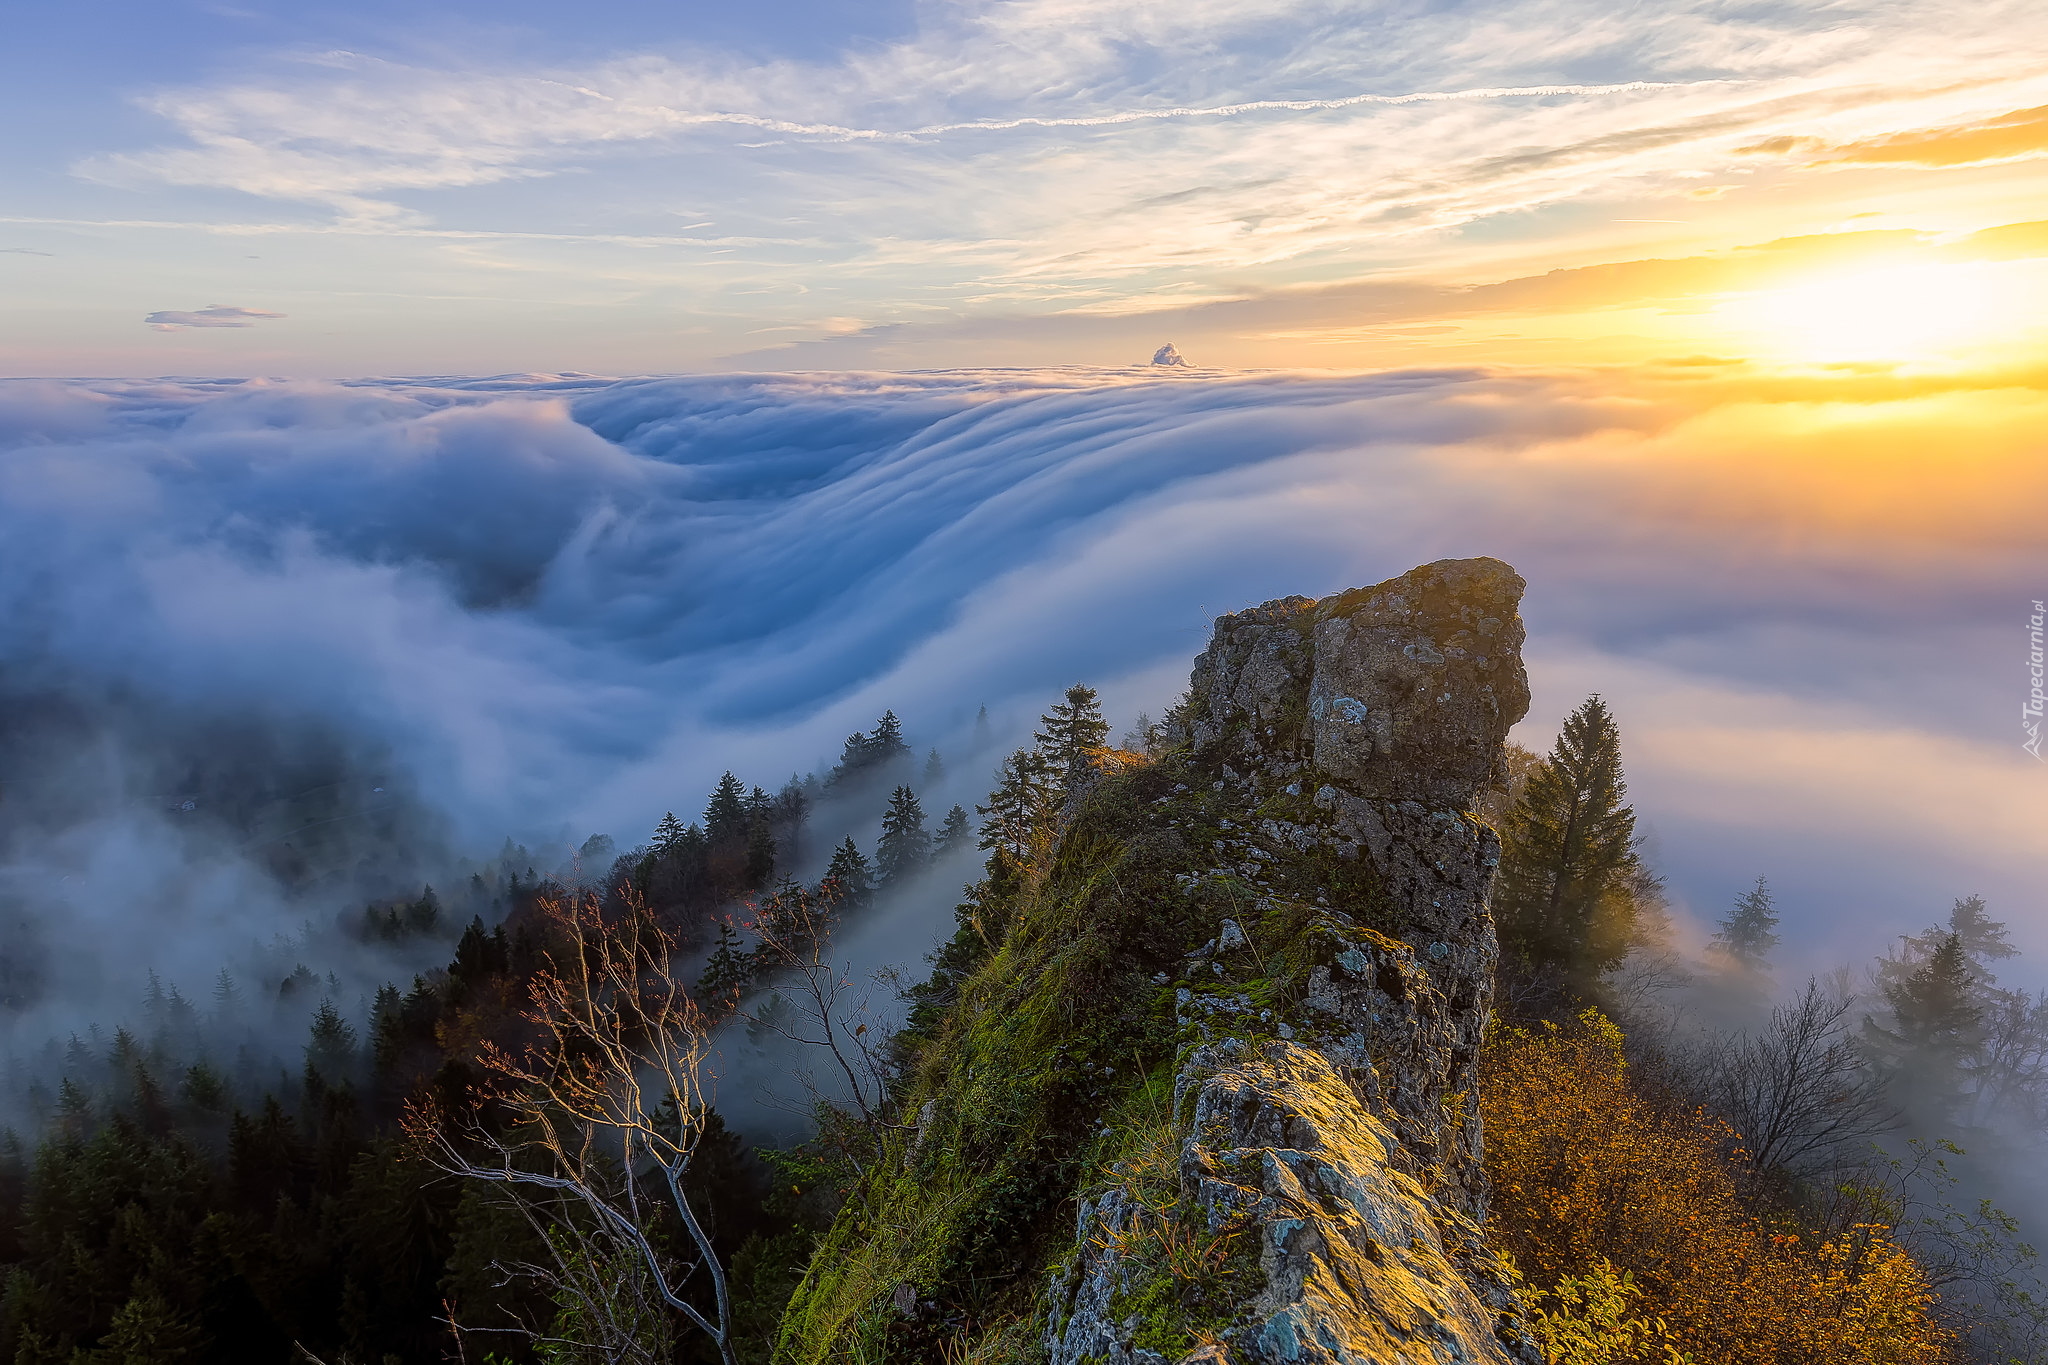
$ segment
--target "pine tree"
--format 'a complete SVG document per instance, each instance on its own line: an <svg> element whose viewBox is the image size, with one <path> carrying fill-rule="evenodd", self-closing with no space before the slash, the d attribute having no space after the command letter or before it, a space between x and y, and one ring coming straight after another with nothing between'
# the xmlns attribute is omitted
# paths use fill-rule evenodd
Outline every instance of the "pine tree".
<svg viewBox="0 0 2048 1365"><path fill-rule="evenodd" d="M902 737L900 722L892 710L884 713L872 732L852 735L846 739L841 759L826 780L825 786L831 790L893 764L909 755L911 750Z"/></svg>
<svg viewBox="0 0 2048 1365"><path fill-rule="evenodd" d="M998 784L989 797L989 804L975 808L984 818L977 846L990 851L1002 850L1019 863L1027 865L1039 857L1050 844L1059 798L1056 779L1045 756L1032 750L1018 750L1005 760L998 773Z"/></svg>
<svg viewBox="0 0 2048 1365"><path fill-rule="evenodd" d="M892 710L887 709L868 739L866 748L869 764L876 765L891 762L910 753L910 748L902 737L900 722Z"/></svg>
<svg viewBox="0 0 2048 1365"><path fill-rule="evenodd" d="M884 888L896 885L920 872L928 864L931 854L931 836L925 829L925 814L910 787L899 785L892 794L884 814L876 861L879 884Z"/></svg>
<svg viewBox="0 0 2048 1365"><path fill-rule="evenodd" d="M1946 1118L1956 1112L1969 1088L1969 1078L1980 1060L1984 1011L1971 965L1959 933L1945 933L1924 962L1898 980L1881 984L1886 1020L1865 1016L1864 1042L1905 1106L1927 1118Z"/></svg>
<svg viewBox="0 0 2048 1365"><path fill-rule="evenodd" d="M724 848L744 842L748 820L746 787L728 770L721 777L707 803L703 825L705 836L714 848Z"/></svg>
<svg viewBox="0 0 2048 1365"><path fill-rule="evenodd" d="M1896 984L1926 963L1942 942L1951 935L1958 939L1976 985L1983 990L1995 985L1997 977L1988 964L2017 956L2020 951L2011 944L2005 923L1991 919L1981 895L1955 900L1946 928L1935 924L1920 934L1903 936L1896 948L1878 963L1880 985Z"/></svg>
<svg viewBox="0 0 2048 1365"><path fill-rule="evenodd" d="M794 865L801 858L802 836L811 805L811 799L802 779L794 774L775 796L772 820L785 864Z"/></svg>
<svg viewBox="0 0 2048 1365"><path fill-rule="evenodd" d="M824 880L830 887L836 900L844 906L855 907L866 904L874 890L869 862L850 836L835 851Z"/></svg>
<svg viewBox="0 0 2048 1365"><path fill-rule="evenodd" d="M1089 751L1101 748L1106 742L1110 727L1102 714L1095 690L1078 683L1065 690L1064 699L1041 717L1041 728L1035 735L1038 751L1045 759L1053 776L1061 784L1071 784L1085 769Z"/></svg>
<svg viewBox="0 0 2048 1365"><path fill-rule="evenodd" d="M403 926L407 933L420 936L430 935L439 929L440 903L437 895L431 885L426 885L419 900L406 905L403 916Z"/></svg>
<svg viewBox="0 0 2048 1365"><path fill-rule="evenodd" d="M994 743L992 725L987 708L984 704L979 706L972 734L971 745L972 753L976 755L984 754Z"/></svg>
<svg viewBox="0 0 2048 1365"><path fill-rule="evenodd" d="M943 783L945 771L944 763L937 748L931 748L923 769L922 780L925 789L929 792Z"/></svg>
<svg viewBox="0 0 2048 1365"><path fill-rule="evenodd" d="M685 828L671 810L659 821L653 833L650 851L657 857L664 857L672 854L684 836Z"/></svg>
<svg viewBox="0 0 2048 1365"><path fill-rule="evenodd" d="M1780 942L1780 936L1775 931L1780 921L1765 879L1760 876L1754 888L1739 897L1730 913L1719 922L1718 932L1713 936L1712 945L1746 972L1759 973L1768 969L1770 955Z"/></svg>
<svg viewBox="0 0 2048 1365"><path fill-rule="evenodd" d="M1501 860L1493 905L1504 948L1534 966L1559 968L1574 976L1590 976L1618 963L1634 937L1631 879L1642 867L1635 846L1634 814L1625 804L1618 728L1601 699L1595 694L1568 718L1548 759L1530 775L1522 796L1503 823Z"/></svg>
<svg viewBox="0 0 2048 1365"><path fill-rule="evenodd" d="M1980 894L1956 900L1949 918L1949 930L1959 939L1962 950L1971 965L1973 979L1980 988L1987 988L1995 984L1997 978L1987 964L2016 957L2020 952L2010 941L2005 923L1989 918L1986 903Z"/></svg>
<svg viewBox="0 0 2048 1365"><path fill-rule="evenodd" d="M973 835L973 827L965 810L957 804L948 809L934 843L933 853L934 861L939 860L968 845Z"/></svg>
<svg viewBox="0 0 2048 1365"><path fill-rule="evenodd" d="M162 1295L144 1282L138 1285L138 1291L114 1314L108 1332L90 1358L127 1365L173 1365L200 1357L203 1339L200 1329L188 1318L174 1309Z"/></svg>
<svg viewBox="0 0 2048 1365"><path fill-rule="evenodd" d="M767 885L773 878L777 862L775 830L767 817L755 818L750 826L746 848L744 890L757 890Z"/></svg>
<svg viewBox="0 0 2048 1365"><path fill-rule="evenodd" d="M739 936L730 920L720 920L718 928L716 944L699 979L697 990L699 995L719 1010L729 1007L752 980L755 969L754 961L750 954L739 951Z"/></svg>
<svg viewBox="0 0 2048 1365"><path fill-rule="evenodd" d="M354 1068L356 1039L354 1031L330 1000L323 1000L315 1015L305 1053L305 1064L308 1075L316 1075L330 1085L338 1085L350 1079Z"/></svg>
<svg viewBox="0 0 2048 1365"><path fill-rule="evenodd" d="M381 1079L390 1075L396 1068L404 1052L405 1040L402 996L395 985L387 983L378 989L371 1011L371 1056L375 1075Z"/></svg>

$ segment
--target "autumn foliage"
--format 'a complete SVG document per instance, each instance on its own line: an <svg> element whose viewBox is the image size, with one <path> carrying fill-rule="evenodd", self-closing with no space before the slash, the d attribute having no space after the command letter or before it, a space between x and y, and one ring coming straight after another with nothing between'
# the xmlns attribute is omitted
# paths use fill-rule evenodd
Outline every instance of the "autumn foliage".
<svg viewBox="0 0 2048 1365"><path fill-rule="evenodd" d="M1496 1028L1488 1046L1482 1108L1492 1199L1490 1232L1527 1279L1539 1326L1563 1365L1926 1365L1951 1359L1947 1337L1930 1316L1935 1295L1909 1254L1872 1223L1826 1231L1801 1228L1790 1213L1760 1212L1744 1199L1738 1136L1710 1116L1656 1104L1633 1084L1618 1029L1594 1011L1571 1027Z"/></svg>

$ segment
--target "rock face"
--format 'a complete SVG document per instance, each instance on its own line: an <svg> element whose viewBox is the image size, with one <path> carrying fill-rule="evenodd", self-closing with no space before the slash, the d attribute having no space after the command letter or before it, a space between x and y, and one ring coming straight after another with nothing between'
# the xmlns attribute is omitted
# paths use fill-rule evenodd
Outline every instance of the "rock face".
<svg viewBox="0 0 2048 1365"><path fill-rule="evenodd" d="M1475 1070L1497 949L1485 904L1499 853L1495 835L1466 812L1498 763L1502 739L1528 705L1517 608L1524 581L1498 560L1435 562L1389 582L1318 601L1292 597L1220 619L1177 718L1189 772L1214 777L1216 867L1183 875L1183 882L1226 884L1245 908L1182 962L1174 986L1181 1042L1170 1131L1177 1189L1133 1155L1122 1159L1081 1201L1073 1253L1053 1274L1044 1344L1056 1365L1175 1365L1176 1361L1540 1365L1507 1278L1485 1248L1478 1222L1485 1214ZM1154 1329L1162 1278L1207 1307L1192 1356ZM1287 968L1263 958L1253 923L1294 923Z"/></svg>

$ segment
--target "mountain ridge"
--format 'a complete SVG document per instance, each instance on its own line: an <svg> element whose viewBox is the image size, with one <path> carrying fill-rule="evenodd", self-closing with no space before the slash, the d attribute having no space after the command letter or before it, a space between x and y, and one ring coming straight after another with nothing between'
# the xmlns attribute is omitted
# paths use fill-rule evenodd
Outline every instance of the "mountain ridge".
<svg viewBox="0 0 2048 1365"><path fill-rule="evenodd" d="M1529 698L1520 660L1522 579L1497 559L1442 560L1383 583L1322 599L1286 598L1220 619L1154 762L1111 753L1070 799L1056 840L1043 857L975 885L961 914L968 958L951 1007L908 1045L902 1112L916 1117L861 1174L783 1319L778 1353L794 1360L938 1357L942 1340L975 1342L976 1358L1150 1365L1183 1361L1541 1362L1507 1272L1486 1250L1475 1077L1497 947L1485 907L1499 842L1468 810Z"/></svg>

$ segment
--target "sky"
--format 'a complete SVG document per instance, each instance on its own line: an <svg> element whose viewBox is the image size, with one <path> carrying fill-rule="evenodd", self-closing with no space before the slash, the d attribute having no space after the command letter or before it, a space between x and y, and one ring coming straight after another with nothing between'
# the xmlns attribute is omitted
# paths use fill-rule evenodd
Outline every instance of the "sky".
<svg viewBox="0 0 2048 1365"><path fill-rule="evenodd" d="M2041 153L2048 147L2048 18L2015 0L1956 5L1879 0L1808 4L1506 0L1461 4L1254 0L711 4L313 4L87 1L20 8L0 57L0 108L18 131L0 151L0 374L361 376L369 375L1132 364L1168 339L1206 366L1371 368L1432 363L1870 365L2039 343L2044 292Z"/></svg>
<svg viewBox="0 0 2048 1365"><path fill-rule="evenodd" d="M248 719L323 735L389 766L464 848L607 831L628 845L730 768L766 785L830 758L843 735L893 706L919 744L955 745L977 704L1019 727L1077 677L1101 685L1117 725L1172 701L1215 616L1274 596L1352 588L1446 555L1496 554L1528 577L1533 748L1594 690L1620 715L1633 797L1680 911L1706 926L1759 874L1780 889L1800 963L1865 959L1979 891L2048 973L2048 766L2023 750L2029 618L2047 591L2048 18L2019 3L1212 3L412 5L81 3L12 14L0 57L0 108L23 135L0 142L0 419L0 541L29 572L0 575L0 679L134 710L65 819L0 849L0 894L61 899L126 971L206 925L241 933L274 909L235 878L155 874L186 855L133 744ZM1188 367L1145 364L1168 341Z"/></svg>

